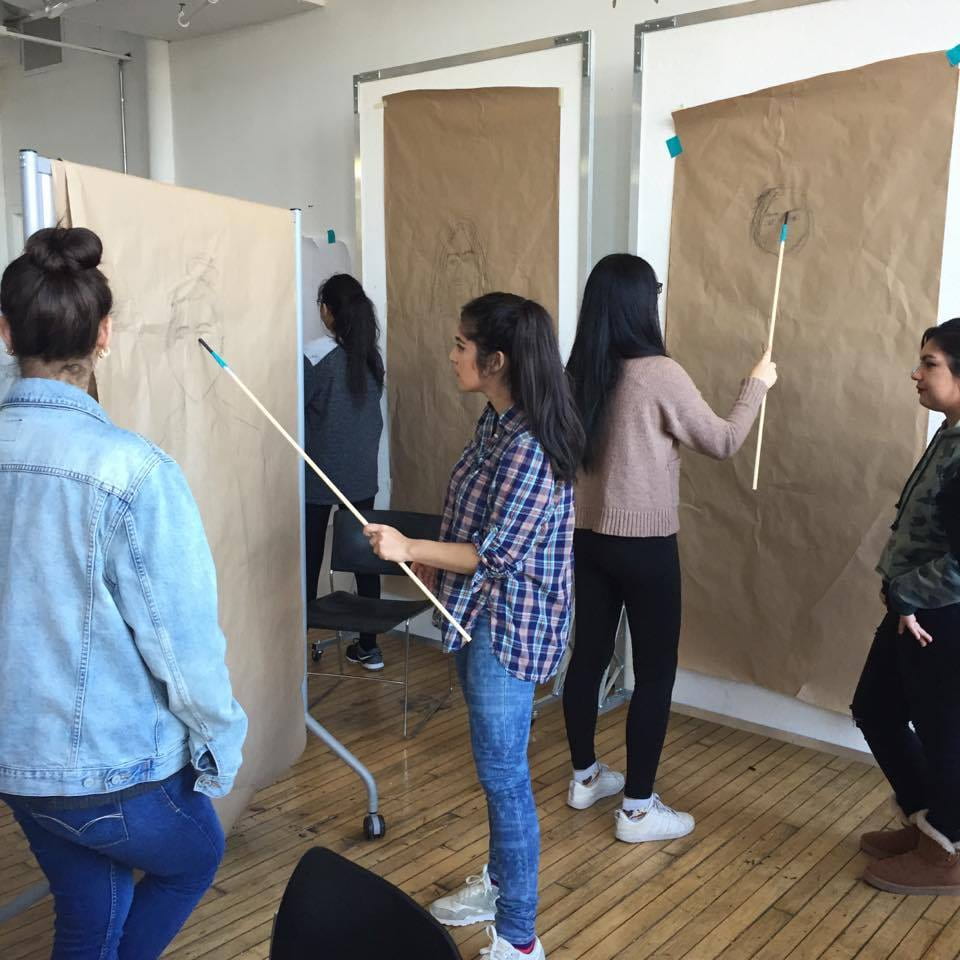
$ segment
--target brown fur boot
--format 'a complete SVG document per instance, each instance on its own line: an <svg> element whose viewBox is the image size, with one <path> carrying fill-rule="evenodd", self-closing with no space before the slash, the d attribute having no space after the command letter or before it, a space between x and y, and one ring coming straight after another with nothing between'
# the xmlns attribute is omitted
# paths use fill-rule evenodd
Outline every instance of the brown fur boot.
<svg viewBox="0 0 960 960"><path fill-rule="evenodd" d="M864 873L864 881L880 889L897 894L934 895L947 895L960 896L960 844L955 844L928 823L925 813L917 815L916 825L919 833L919 841L916 850L873 862Z"/></svg>
<svg viewBox="0 0 960 960"><path fill-rule="evenodd" d="M875 859L883 859L908 853L916 849L919 842L920 832L916 825L919 812L907 817L894 798L891 798L891 810L903 826L898 829L890 829L865 833L860 837L860 849ZM922 811L923 815L928 811Z"/></svg>

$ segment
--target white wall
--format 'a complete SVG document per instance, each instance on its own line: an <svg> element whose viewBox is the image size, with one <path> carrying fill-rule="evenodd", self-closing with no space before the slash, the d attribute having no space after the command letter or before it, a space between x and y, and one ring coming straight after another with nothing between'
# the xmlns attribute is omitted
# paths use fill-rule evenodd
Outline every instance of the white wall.
<svg viewBox="0 0 960 960"><path fill-rule="evenodd" d="M615 9L609 0L365 0L330 0L326 8L259 27L172 44L177 175L179 183L284 206L302 206L307 234L332 226L349 243L354 237L352 77L355 73L585 29L594 30L596 64L597 130L595 170L594 257L627 248L631 101L634 23L651 18L723 4L715 0L619 0Z"/></svg>
<svg viewBox="0 0 960 960"><path fill-rule="evenodd" d="M304 233L318 233L330 227L353 248L355 237L353 161L354 137L352 78L356 73L574 31L593 30L595 60L596 132L594 169L593 257L628 249L634 25L643 20L725 5L721 0L618 0L615 8L610 0L482 0L331 0L324 10L214 37L177 42L171 46L177 179L180 184L282 206L300 206L304 212ZM848 719L766 691L681 671L676 701L727 716L843 746L863 749L864 744Z"/></svg>
<svg viewBox="0 0 960 960"><path fill-rule="evenodd" d="M64 49L62 64L25 74L19 62L19 41L5 40L0 43L0 128L2 132L2 165L7 211L6 233L13 235L11 217L21 211L18 153L21 148L34 148L44 155L117 170L121 169L121 145L118 67L114 59ZM147 129L143 39L87 25L63 21L63 41L134 55L134 60L125 67L128 164L129 173L147 175Z"/></svg>

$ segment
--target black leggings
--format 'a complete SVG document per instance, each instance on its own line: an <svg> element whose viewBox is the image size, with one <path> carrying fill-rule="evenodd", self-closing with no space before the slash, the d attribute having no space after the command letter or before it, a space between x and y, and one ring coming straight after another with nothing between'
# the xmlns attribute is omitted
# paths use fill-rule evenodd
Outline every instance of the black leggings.
<svg viewBox="0 0 960 960"><path fill-rule="evenodd" d="M307 503L306 508L305 532L306 550L306 604L317 597L321 569L325 548L326 534L332 505L320 505ZM359 596L370 598L380 598L380 579L378 575L363 574L356 576L357 592ZM377 637L373 634L359 634L359 644L363 650L368 651L377 646ZM372 509L374 505L374 497L353 503L361 512Z"/></svg>
<svg viewBox="0 0 960 960"><path fill-rule="evenodd" d="M960 841L960 604L942 608L917 612L918 621L933 638L933 643L923 648L910 634L898 635L899 616L888 613L877 631L853 700L852 713L881 769L891 785L901 808L908 816L927 809L929 822L954 843Z"/></svg>
<svg viewBox="0 0 960 960"><path fill-rule="evenodd" d="M574 769L586 769L596 761L594 742L600 684L615 647L616 632L622 609L625 605L631 633L635 685L626 721L627 769L625 796L639 800L651 796L666 731L676 670L681 617L681 579L676 535L664 538L627 538L603 535L578 529L575 534L576 637L564 685L563 700L568 740Z"/></svg>

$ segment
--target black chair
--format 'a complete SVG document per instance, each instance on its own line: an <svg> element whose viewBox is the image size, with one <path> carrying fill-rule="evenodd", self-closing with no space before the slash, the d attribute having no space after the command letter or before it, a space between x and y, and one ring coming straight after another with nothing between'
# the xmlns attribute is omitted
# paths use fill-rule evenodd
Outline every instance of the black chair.
<svg viewBox="0 0 960 960"><path fill-rule="evenodd" d="M340 508L334 514L330 578L331 593L312 601L307 607L307 624L309 628L335 631L335 638L323 641L314 641L311 648L313 661L317 662L325 648L333 643L337 645L340 669L338 674L313 674L344 679L363 679L403 686L403 737L408 735L410 620L433 606L422 595L415 600L370 599L349 592L335 590L334 573L393 575L405 577L398 564L382 560L374 554L357 520L347 510ZM343 673L342 640L344 632L387 634L402 624L405 628L403 671L401 681L372 677L354 677ZM435 540L439 539L440 517L427 514L393 511L367 511L367 522L391 525L409 538ZM443 704L444 700L433 700L430 709L418 724L414 736ZM448 662L448 694L452 687L451 667Z"/></svg>
<svg viewBox="0 0 960 960"><path fill-rule="evenodd" d="M379 876L326 849L317 847L310 850L301 858L286 888L275 921L269 960L384 960L420 957L436 960L461 960L461 955L447 931L424 909L403 892Z"/></svg>

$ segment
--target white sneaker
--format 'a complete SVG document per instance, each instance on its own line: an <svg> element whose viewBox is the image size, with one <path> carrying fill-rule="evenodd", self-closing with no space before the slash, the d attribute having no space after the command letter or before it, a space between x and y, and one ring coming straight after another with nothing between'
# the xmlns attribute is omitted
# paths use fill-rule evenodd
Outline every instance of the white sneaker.
<svg viewBox="0 0 960 960"><path fill-rule="evenodd" d="M612 770L604 764L599 764L599 772L589 784L572 779L569 784L567 803L570 807L580 810L586 809L601 799L619 794L624 788L625 779L623 775Z"/></svg>
<svg viewBox="0 0 960 960"><path fill-rule="evenodd" d="M444 925L456 927L494 920L499 892L490 880L486 864L481 875L468 877L465 885L453 893L435 901L430 905L429 909L434 918Z"/></svg>
<svg viewBox="0 0 960 960"><path fill-rule="evenodd" d="M541 941L537 937L533 950L528 954L520 951L507 941L499 937L493 926L488 926L486 931L491 942L491 946L481 949L480 956L487 957L491 960L547 960Z"/></svg>
<svg viewBox="0 0 960 960"><path fill-rule="evenodd" d="M658 795L654 794L650 807L644 812L629 814L621 808L615 812L615 834L617 839L630 843L678 839L691 833L695 826L695 820L690 814L676 811L662 802Z"/></svg>

